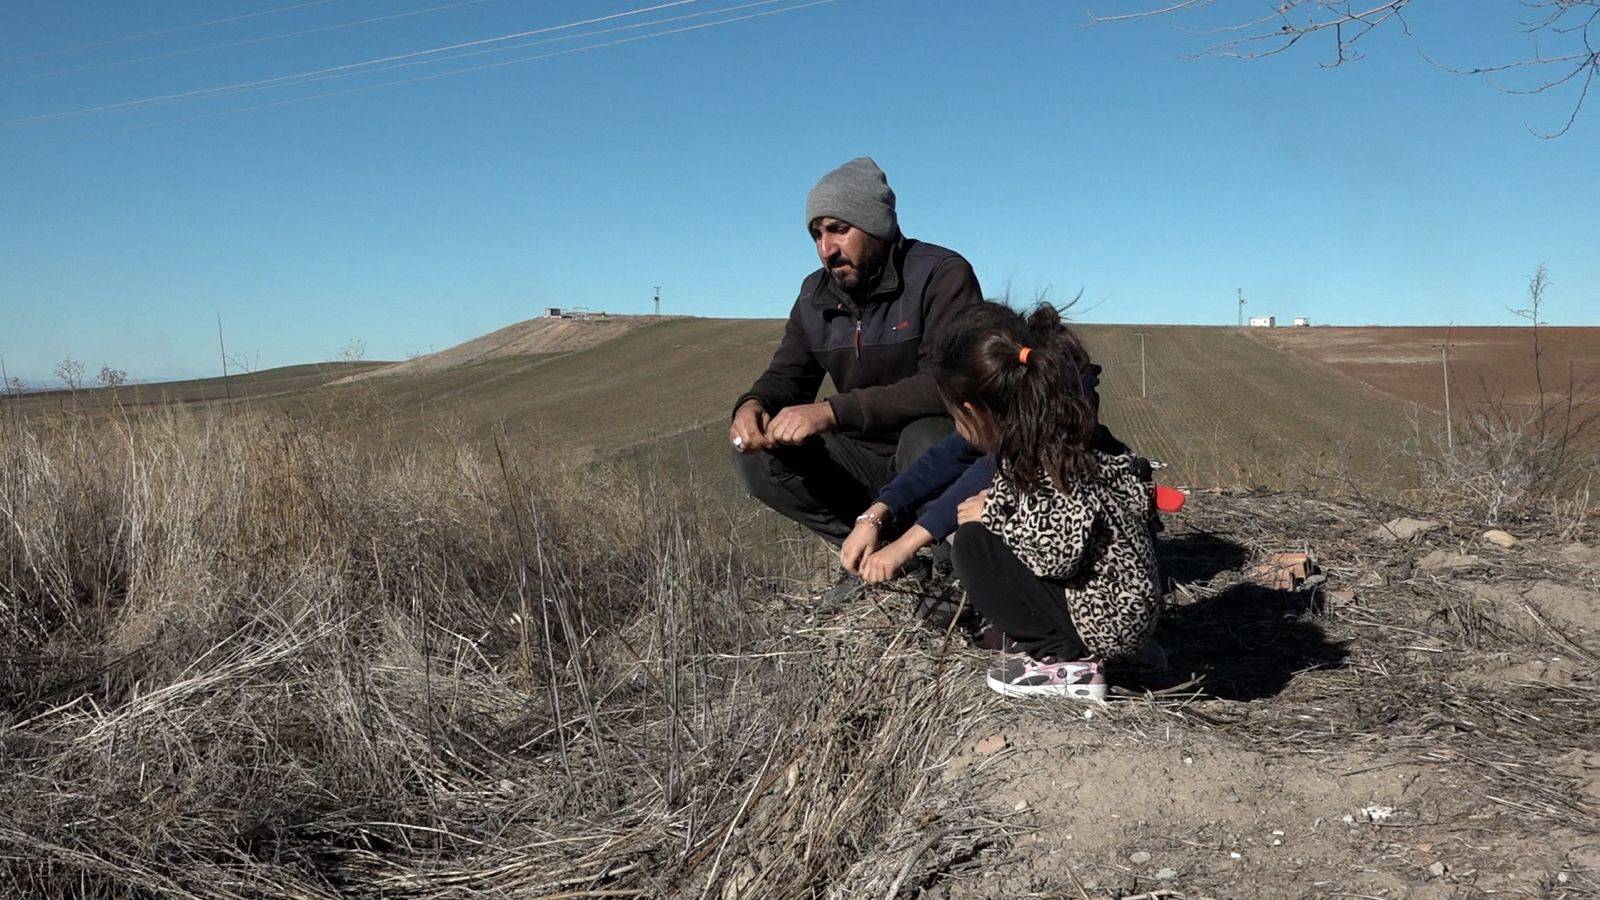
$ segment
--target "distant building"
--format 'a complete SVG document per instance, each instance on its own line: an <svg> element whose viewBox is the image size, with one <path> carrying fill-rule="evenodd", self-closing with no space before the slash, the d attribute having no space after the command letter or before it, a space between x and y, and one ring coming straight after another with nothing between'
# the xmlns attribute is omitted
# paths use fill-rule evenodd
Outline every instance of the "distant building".
<svg viewBox="0 0 1600 900"><path fill-rule="evenodd" d="M1310 319L1307 317L1295 317L1293 321L1293 327L1310 327L1311 323Z"/></svg>
<svg viewBox="0 0 1600 900"><path fill-rule="evenodd" d="M548 307L545 311L545 317L550 318L560 318L563 316L561 308L555 307Z"/></svg>
<svg viewBox="0 0 1600 900"><path fill-rule="evenodd" d="M1249 327L1261 327L1270 328L1275 327L1276 321L1275 316L1260 316L1258 317L1250 317L1249 322Z"/></svg>

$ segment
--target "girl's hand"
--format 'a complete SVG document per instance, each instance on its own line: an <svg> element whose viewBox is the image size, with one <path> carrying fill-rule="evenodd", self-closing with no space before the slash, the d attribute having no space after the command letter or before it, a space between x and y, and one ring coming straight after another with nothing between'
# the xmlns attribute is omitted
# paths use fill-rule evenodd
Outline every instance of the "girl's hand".
<svg viewBox="0 0 1600 900"><path fill-rule="evenodd" d="M839 558L842 566L853 575L861 575L861 566L877 547L879 539L879 527L868 522L857 523L845 540L839 552Z"/></svg>
<svg viewBox="0 0 1600 900"><path fill-rule="evenodd" d="M897 540L870 555L861 566L860 577L869 584L877 584L885 582L894 577L898 572L915 554L916 549Z"/></svg>
<svg viewBox="0 0 1600 900"><path fill-rule="evenodd" d="M984 503L990 493L990 489L986 489L961 502L957 510L959 524L966 524L980 522Z"/></svg>

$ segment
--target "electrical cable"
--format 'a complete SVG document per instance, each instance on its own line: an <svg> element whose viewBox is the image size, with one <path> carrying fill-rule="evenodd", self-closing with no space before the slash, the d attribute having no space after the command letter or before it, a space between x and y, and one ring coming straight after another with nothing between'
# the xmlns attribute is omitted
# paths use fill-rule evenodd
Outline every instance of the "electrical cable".
<svg viewBox="0 0 1600 900"><path fill-rule="evenodd" d="M693 3L700 0L669 0L654 5L567 23L417 51L264 79L133 100L63 112L24 117L0 122L0 128L8 128L48 121L77 118L114 110L136 108L179 102L233 92L246 88L290 82L318 75L429 55L585 26Z"/></svg>
<svg viewBox="0 0 1600 900"><path fill-rule="evenodd" d="M717 9L588 31L577 34L568 34L500 47L481 48L432 59L411 60L356 70L339 72L301 79L290 83L257 86L211 95L207 97L229 96L281 87L306 85L421 66L438 65L481 55L512 52L537 46L596 37L607 34L623 32L776 4L787 0L753 0L746 3Z"/></svg>
<svg viewBox="0 0 1600 900"><path fill-rule="evenodd" d="M0 58L0 63L6 63L47 57L109 46L245 20L337 2L337 0L308 0L296 4L171 28L147 32L53 50Z"/></svg>
<svg viewBox="0 0 1600 900"><path fill-rule="evenodd" d="M405 85L430 81L514 65L583 53L678 34L702 30L759 18L769 17L835 3L840 0L812 0L803 3L779 9L746 14L736 17L608 41L602 43L409 78L212 112L134 125L80 135L52 139L41 143L58 143L219 117L347 95L370 92Z"/></svg>
<svg viewBox="0 0 1600 900"><path fill-rule="evenodd" d="M495 0L462 0L458 2L420 9L371 17L311 28L231 41L223 43L70 68L56 70L0 81L0 85L10 86L34 82L54 77L113 68L244 46L266 43L283 39L323 33L391 20L423 15L491 2Z"/></svg>

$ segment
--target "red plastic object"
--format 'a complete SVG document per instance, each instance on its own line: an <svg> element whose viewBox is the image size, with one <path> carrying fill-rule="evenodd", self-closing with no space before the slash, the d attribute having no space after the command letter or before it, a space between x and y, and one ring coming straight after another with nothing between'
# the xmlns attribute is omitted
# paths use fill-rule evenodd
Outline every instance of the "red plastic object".
<svg viewBox="0 0 1600 900"><path fill-rule="evenodd" d="M1182 509L1185 504L1187 498L1184 493L1176 489L1163 485L1157 485L1155 491L1155 500L1157 509L1164 513L1174 513Z"/></svg>

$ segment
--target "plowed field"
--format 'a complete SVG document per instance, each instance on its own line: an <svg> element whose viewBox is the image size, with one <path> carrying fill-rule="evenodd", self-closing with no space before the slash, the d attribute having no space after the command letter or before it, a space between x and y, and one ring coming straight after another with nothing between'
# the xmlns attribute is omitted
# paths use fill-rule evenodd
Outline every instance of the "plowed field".
<svg viewBox="0 0 1600 900"><path fill-rule="evenodd" d="M1448 341L1452 401L1468 404L1495 397L1516 404L1530 404L1537 398L1531 329L1510 327L1316 327L1300 328L1252 329L1245 333L1269 347L1321 364L1400 398L1440 411L1444 408L1444 349ZM1570 376L1582 396L1600 395L1600 327L1546 327L1539 329L1545 392L1565 395Z"/></svg>

